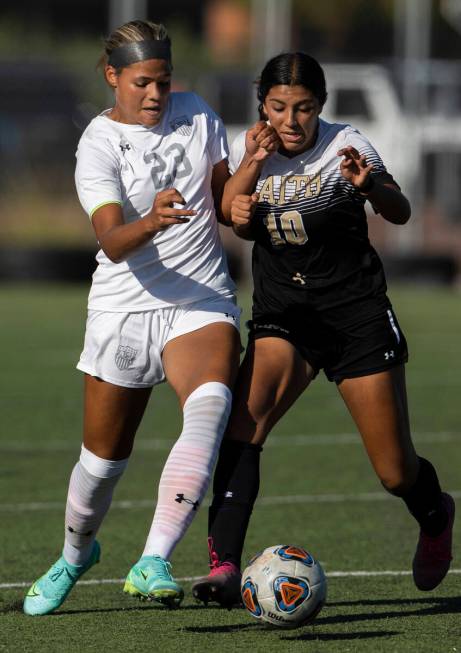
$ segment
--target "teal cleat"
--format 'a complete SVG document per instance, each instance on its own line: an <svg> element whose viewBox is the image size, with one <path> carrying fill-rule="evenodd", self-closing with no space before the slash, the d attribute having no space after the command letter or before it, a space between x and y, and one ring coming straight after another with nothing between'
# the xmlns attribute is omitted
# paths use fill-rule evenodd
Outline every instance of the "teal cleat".
<svg viewBox="0 0 461 653"><path fill-rule="evenodd" d="M126 579L123 591L142 600L155 600L171 608L178 608L184 596L184 592L180 586L173 578L171 574L171 564L159 556L155 555L153 556L143 556L131 569Z"/></svg>
<svg viewBox="0 0 461 653"><path fill-rule="evenodd" d="M25 598L23 608L25 614L33 616L50 614L60 607L63 603L79 578L89 569L95 564L99 562L101 550L99 543L95 540L90 558L84 565L74 565L67 563L63 557L62 557L49 569L47 573L38 579L30 588Z"/></svg>

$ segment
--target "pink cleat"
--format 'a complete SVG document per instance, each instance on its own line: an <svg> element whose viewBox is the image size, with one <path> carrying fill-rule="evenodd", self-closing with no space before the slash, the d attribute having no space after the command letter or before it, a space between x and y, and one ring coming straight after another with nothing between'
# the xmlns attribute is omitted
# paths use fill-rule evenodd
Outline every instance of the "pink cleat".
<svg viewBox="0 0 461 653"><path fill-rule="evenodd" d="M448 493L443 493L443 499L448 515L448 523L445 529L439 536L431 537L425 534L421 531L415 555L413 561L413 577L417 588L423 591L428 591L433 589L439 585L446 575L449 569L452 558L452 535L455 512L455 503L452 497Z"/></svg>
<svg viewBox="0 0 461 653"><path fill-rule="evenodd" d="M208 544L210 559L210 573L196 582L192 587L193 596L207 605L209 601L214 601L218 603L223 607L230 609L234 606L241 603L240 585L241 583L241 573L239 568L233 562L227 561L220 563L217 553L213 549L212 538L208 538Z"/></svg>

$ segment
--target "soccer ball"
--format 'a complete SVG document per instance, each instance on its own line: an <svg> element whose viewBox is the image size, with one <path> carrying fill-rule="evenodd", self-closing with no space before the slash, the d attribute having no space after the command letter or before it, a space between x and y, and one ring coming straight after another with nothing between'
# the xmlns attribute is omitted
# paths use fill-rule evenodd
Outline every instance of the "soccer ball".
<svg viewBox="0 0 461 653"><path fill-rule="evenodd" d="M320 611L326 600L327 586L325 575L320 564L304 548L288 545L276 545L267 548L252 558L242 575L241 592L244 605L253 617L277 626L287 628L295 628L306 624L314 619Z"/></svg>

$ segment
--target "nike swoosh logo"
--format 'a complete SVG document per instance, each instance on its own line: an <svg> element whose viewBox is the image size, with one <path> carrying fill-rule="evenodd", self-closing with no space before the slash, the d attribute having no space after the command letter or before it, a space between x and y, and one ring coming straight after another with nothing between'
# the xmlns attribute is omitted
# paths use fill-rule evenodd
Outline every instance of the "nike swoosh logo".
<svg viewBox="0 0 461 653"><path fill-rule="evenodd" d="M140 573L144 580L147 580L148 576L142 571L140 571Z"/></svg>
<svg viewBox="0 0 461 653"><path fill-rule="evenodd" d="M33 597L40 596L40 594L35 591L35 582L32 587L30 589L27 595L29 597Z"/></svg>

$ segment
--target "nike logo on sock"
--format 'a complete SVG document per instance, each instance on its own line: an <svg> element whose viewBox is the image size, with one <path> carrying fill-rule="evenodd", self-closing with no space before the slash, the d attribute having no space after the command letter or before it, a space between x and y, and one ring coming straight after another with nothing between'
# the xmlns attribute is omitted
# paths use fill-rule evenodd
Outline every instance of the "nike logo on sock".
<svg viewBox="0 0 461 653"><path fill-rule="evenodd" d="M186 497L185 497L183 493L180 493L176 494L175 502L179 503L184 502L191 505L193 510L196 511L200 505L198 501L194 501Z"/></svg>

